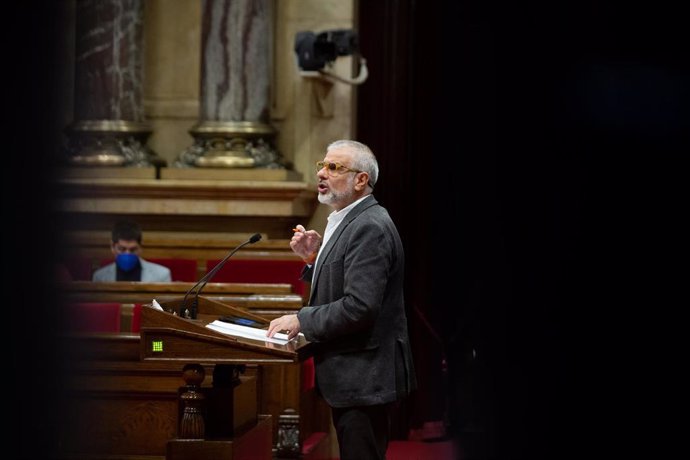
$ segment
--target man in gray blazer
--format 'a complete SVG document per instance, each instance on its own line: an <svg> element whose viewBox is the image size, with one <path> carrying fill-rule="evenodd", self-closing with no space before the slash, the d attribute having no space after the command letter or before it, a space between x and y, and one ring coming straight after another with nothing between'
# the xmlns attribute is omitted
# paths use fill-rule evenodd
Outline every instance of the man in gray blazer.
<svg viewBox="0 0 690 460"><path fill-rule="evenodd" d="M137 223L130 221L120 221L114 225L111 235L111 251L115 257L115 261L96 270L92 276L92 281L99 282L126 281L159 282L171 282L171 272L169 268L147 261L140 257L142 237L142 230Z"/></svg>
<svg viewBox="0 0 690 460"><path fill-rule="evenodd" d="M286 331L291 339L301 331L307 340L313 343L317 389L331 408L339 444L341 460L384 459L388 444L390 405L416 388L416 380L409 340L403 294L404 272L404 251L398 232L386 209L380 206L372 194L378 175L378 166L375 156L367 146L355 141L343 140L329 144L324 160L317 163L319 201L333 208L323 237L317 232L298 225L290 243L291 249L308 263L301 278L312 283L309 304L296 313L272 320L266 335L270 337L280 331Z"/></svg>

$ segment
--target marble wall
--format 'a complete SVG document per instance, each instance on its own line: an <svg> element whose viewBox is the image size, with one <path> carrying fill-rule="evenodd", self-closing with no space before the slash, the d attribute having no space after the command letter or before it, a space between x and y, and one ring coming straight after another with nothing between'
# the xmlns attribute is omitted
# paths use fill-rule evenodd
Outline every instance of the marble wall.
<svg viewBox="0 0 690 460"><path fill-rule="evenodd" d="M294 38L298 31L308 30L316 32L338 28L354 28L354 14L355 0L274 0L274 24L273 63L271 79L270 123L277 129L276 147L285 159L291 162L307 183L315 181L314 163L323 158L326 145L334 139L353 137L354 96L357 88L340 82L332 84L300 76L294 51ZM201 0L147 0L145 4L144 25L144 103L146 118L153 127L153 132L149 139L149 146L170 164L194 141L187 131L199 121L202 4ZM340 75L351 76L352 58L346 56L337 58L333 71ZM319 206L311 222L307 224L319 229L324 227L328 210Z"/></svg>
<svg viewBox="0 0 690 460"><path fill-rule="evenodd" d="M357 87L339 82L332 83L300 75L294 51L295 34L299 31L321 31L340 28L355 29L355 13L357 0L270 0L273 13L270 71L269 122L277 131L274 141L276 149L301 177L304 182L315 184L314 163L323 158L326 145L335 139L355 137L353 120ZM146 144L170 166L180 154L194 142L189 130L200 121L200 107L202 66L202 0L145 0L143 8L143 98L144 120L153 128ZM68 127L75 120L75 18L79 10L77 0L65 0L63 4L65 40L60 46L59 53L64 64L56 76L63 96L60 126ZM323 231L329 208L318 205L312 217L303 225ZM353 76L353 60L349 55L336 59L332 72L347 77Z"/></svg>

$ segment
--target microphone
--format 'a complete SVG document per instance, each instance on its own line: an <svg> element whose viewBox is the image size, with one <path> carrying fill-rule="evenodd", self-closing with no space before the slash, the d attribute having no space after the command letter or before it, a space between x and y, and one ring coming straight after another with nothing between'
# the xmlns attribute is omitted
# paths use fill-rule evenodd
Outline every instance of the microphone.
<svg viewBox="0 0 690 460"><path fill-rule="evenodd" d="M198 307L198 299L201 291L208 282L222 267L233 254L246 245L255 243L261 239L261 235L257 233L248 238L250 239L234 248L231 252L203 277L186 293L178 313L180 317L188 317L196 320ZM187 308L187 298L193 291L195 294L193 300L189 308Z"/></svg>

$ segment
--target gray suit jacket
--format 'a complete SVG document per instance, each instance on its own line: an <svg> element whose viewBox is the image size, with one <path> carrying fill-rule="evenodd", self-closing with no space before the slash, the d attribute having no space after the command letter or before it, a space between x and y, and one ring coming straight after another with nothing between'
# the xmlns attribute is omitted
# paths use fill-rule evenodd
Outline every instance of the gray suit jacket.
<svg viewBox="0 0 690 460"><path fill-rule="evenodd" d="M139 258L142 267L141 274L141 282L171 282L171 274L170 269L164 266L147 261L142 258ZM114 262L96 270L92 276L92 281L97 282L112 282L116 281L116 264Z"/></svg>
<svg viewBox="0 0 690 460"><path fill-rule="evenodd" d="M416 380L409 341L403 293L404 273L404 250L397 230L387 211L379 205L373 196L369 196L348 213L322 250L315 272L309 267L303 272L303 280L313 283L309 304L298 312L301 329L306 339L314 343L314 357L317 388L329 405L335 407L382 404L394 401L416 388Z"/></svg>

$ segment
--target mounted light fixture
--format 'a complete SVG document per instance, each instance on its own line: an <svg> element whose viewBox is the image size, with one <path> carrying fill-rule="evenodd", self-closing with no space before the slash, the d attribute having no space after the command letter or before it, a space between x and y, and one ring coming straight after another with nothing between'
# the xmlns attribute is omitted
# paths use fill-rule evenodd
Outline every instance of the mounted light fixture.
<svg viewBox="0 0 690 460"><path fill-rule="evenodd" d="M300 74L305 77L323 77L353 85L362 84L368 78L368 70L366 66L366 61L358 52L358 37L355 31L347 29L336 29L321 32L317 34L310 31L304 31L296 33L294 50L297 56L297 64L300 70ZM330 71L331 67L338 56L356 55L359 59L360 69L359 75L354 78L342 77Z"/></svg>

